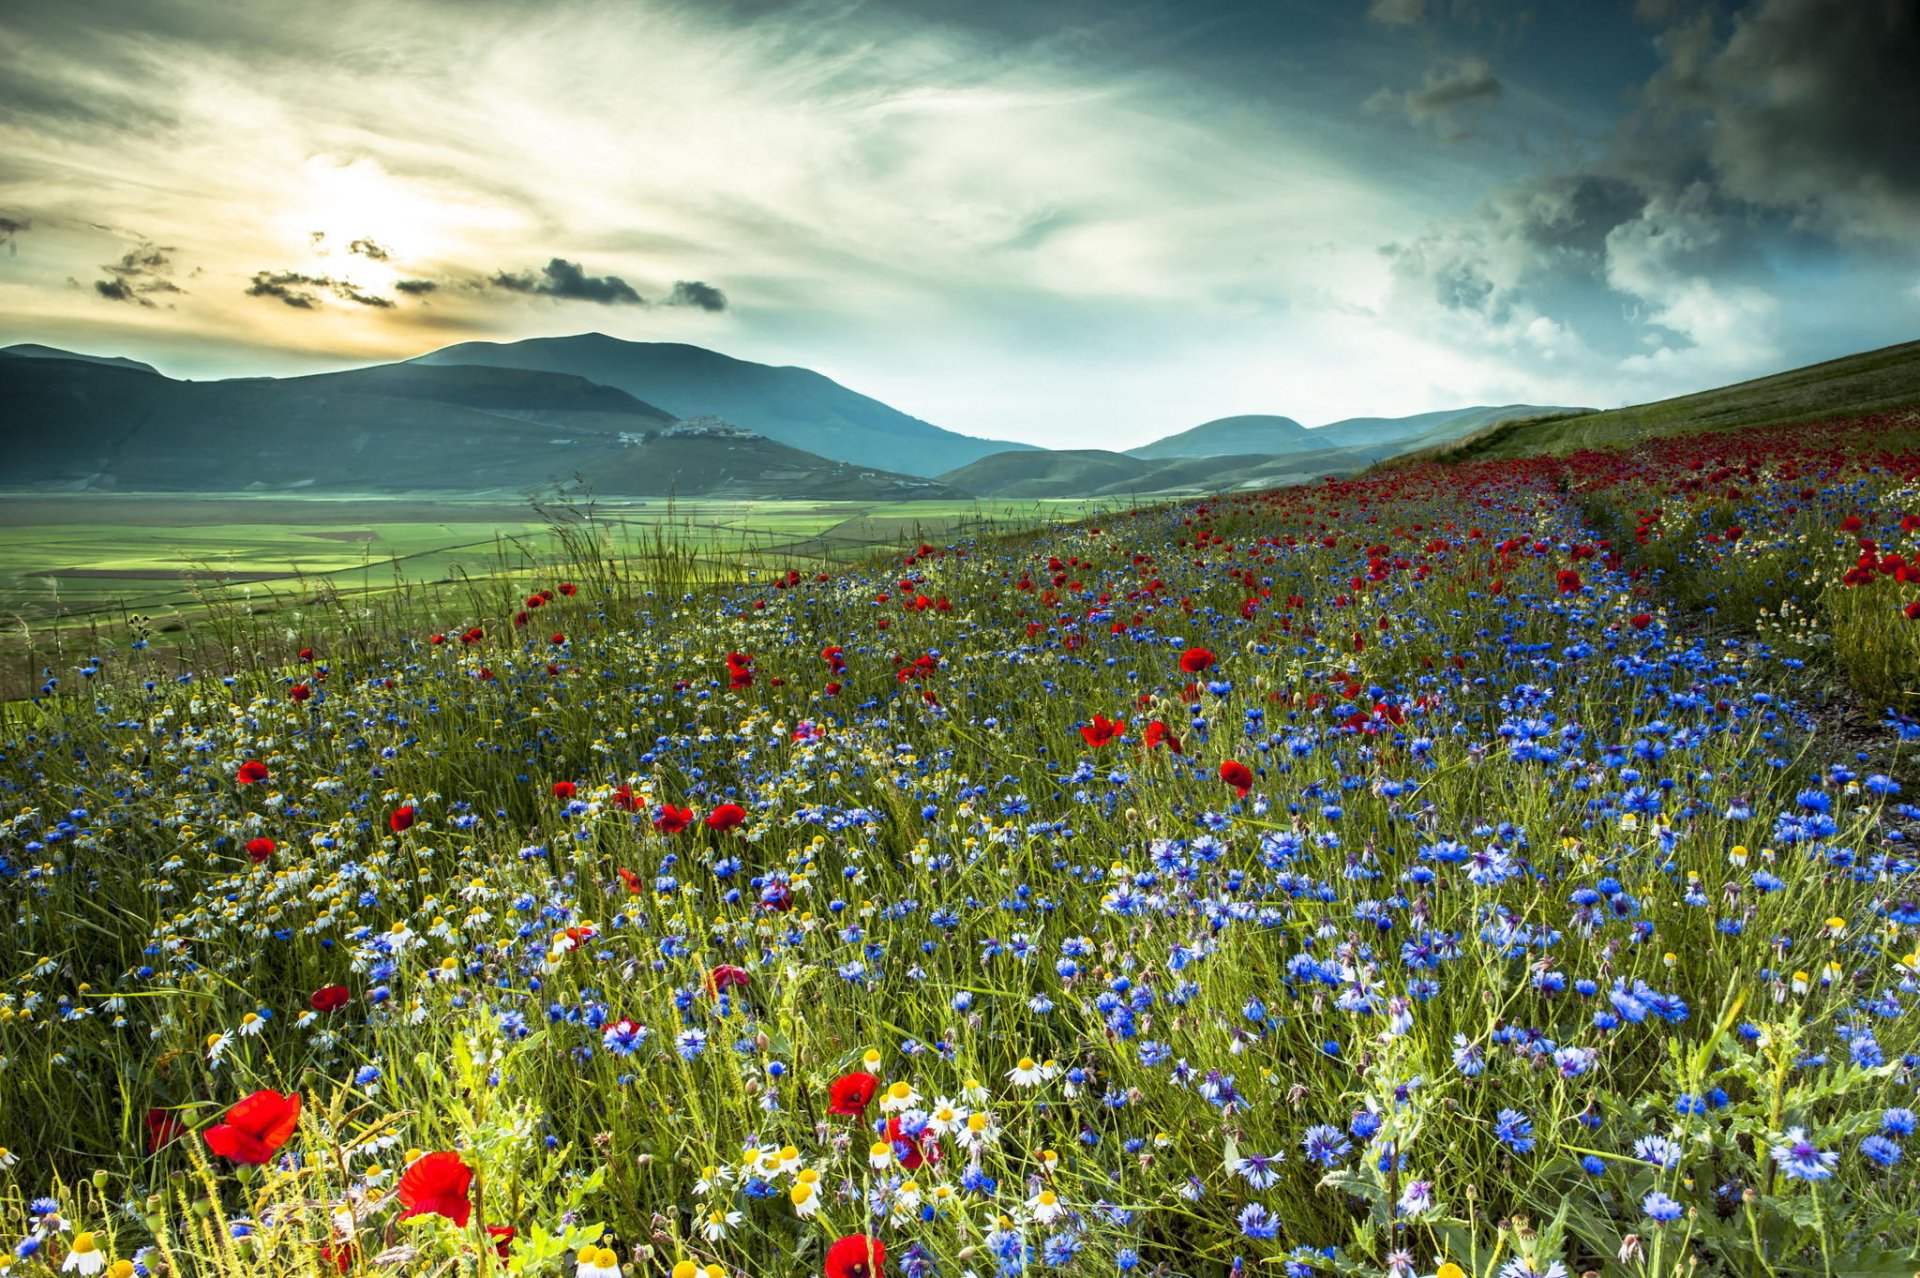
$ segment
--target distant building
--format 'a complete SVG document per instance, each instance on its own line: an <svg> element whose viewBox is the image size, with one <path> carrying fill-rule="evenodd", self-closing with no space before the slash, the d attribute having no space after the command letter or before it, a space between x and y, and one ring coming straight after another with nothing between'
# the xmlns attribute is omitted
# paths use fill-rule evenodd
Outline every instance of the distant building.
<svg viewBox="0 0 1920 1278"><path fill-rule="evenodd" d="M671 438L757 439L761 437L756 432L731 424L716 416L703 415L681 420L664 430L664 437Z"/></svg>

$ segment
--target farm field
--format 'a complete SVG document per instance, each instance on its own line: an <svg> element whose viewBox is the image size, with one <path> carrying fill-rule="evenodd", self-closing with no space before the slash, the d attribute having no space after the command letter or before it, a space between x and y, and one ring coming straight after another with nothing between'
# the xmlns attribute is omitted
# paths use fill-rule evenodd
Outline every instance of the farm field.
<svg viewBox="0 0 1920 1278"><path fill-rule="evenodd" d="M584 508L556 507L550 517L528 503L492 500L105 495L46 496L0 493L0 611L28 628L63 621L119 622L129 613L190 616L210 602L249 603L260 608L328 593L350 595L392 590L398 582L428 584L529 568L558 555L554 525L576 523ZM1071 517L1093 507L1085 502L622 501L597 503L591 512L615 553L630 553L662 536L721 571L737 562L743 571L763 553L832 562L928 536Z"/></svg>
<svg viewBox="0 0 1920 1278"><path fill-rule="evenodd" d="M1919 984L1920 434L1906 417L1866 417L1653 441L1626 450L1418 467L986 535L935 536L887 555L663 594L578 561L532 565L494 613L456 596L348 655L263 625L257 664L222 675L180 670L119 642L9 711L0 756L0 1209L19 1274L112 1258L180 1274L865 1274L1441 1275L1908 1274L1914 1268ZM735 514L804 544L849 516L812 508Z"/></svg>

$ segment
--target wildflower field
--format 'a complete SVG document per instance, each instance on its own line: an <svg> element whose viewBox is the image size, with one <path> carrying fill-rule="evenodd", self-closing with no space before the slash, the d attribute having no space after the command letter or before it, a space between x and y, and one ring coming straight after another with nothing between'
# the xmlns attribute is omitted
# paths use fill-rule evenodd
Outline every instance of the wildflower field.
<svg viewBox="0 0 1920 1278"><path fill-rule="evenodd" d="M266 634L239 672L181 672L119 642L6 710L0 757L0 1221L7 1274L547 1274L577 1277L1184 1275L1914 1274L1920 921L1913 767L1920 731L1920 428L1912 414L1650 441L1629 451L1407 467L1340 482L1172 505L710 589L647 592L590 557L479 612L436 616L336 660L326 636Z"/></svg>

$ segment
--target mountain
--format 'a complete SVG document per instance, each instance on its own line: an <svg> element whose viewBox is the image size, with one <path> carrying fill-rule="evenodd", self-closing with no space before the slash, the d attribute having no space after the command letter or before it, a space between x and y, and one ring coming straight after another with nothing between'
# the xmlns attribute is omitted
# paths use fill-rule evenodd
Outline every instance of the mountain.
<svg viewBox="0 0 1920 1278"><path fill-rule="evenodd" d="M159 492L290 491L435 494L526 493L580 474L602 494L876 499L956 496L950 488L918 478L825 459L748 432L696 428L622 392L569 376L522 370L398 366L308 377L187 382L107 362L31 357L0 360L0 401L9 409L0 431L0 483L15 490L125 490Z"/></svg>
<svg viewBox="0 0 1920 1278"><path fill-rule="evenodd" d="M92 355L68 351L35 343L20 343L0 349L0 355L26 358L71 360L131 369L148 372L158 372L152 366L125 357Z"/></svg>
<svg viewBox="0 0 1920 1278"><path fill-rule="evenodd" d="M881 465L901 473L932 476L997 452L1030 448L1017 443L979 439L946 431L851 390L812 370L752 363L689 344L633 342L593 333L504 343L468 341L421 356L413 364L506 367L569 374L618 389L682 418L712 414L794 447L838 460Z"/></svg>
<svg viewBox="0 0 1920 1278"><path fill-rule="evenodd" d="M1519 405L1442 410L1398 418L1374 417L1349 418L1311 429L1288 417L1248 415L1217 419L1128 451L1129 455L1148 459L1309 452L1336 448L1357 450L1375 461L1410 446L1424 446L1465 435L1501 421L1580 410Z"/></svg>

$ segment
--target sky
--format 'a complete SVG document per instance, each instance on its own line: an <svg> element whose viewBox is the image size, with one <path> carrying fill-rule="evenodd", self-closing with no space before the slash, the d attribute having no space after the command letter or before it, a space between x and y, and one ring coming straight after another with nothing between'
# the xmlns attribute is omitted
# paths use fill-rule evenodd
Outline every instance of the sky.
<svg viewBox="0 0 1920 1278"><path fill-rule="evenodd" d="M949 430L1058 447L1130 447L1226 414L1281 413L1306 423L1509 402L1606 407L1664 397L1920 336L1920 5L1910 0L1163 0L890 0L886 3L429 0L11 0L0 8L0 344L25 341L138 358L190 378L305 372L408 357L451 343L597 331L635 340L688 342L764 363L804 365Z"/></svg>

